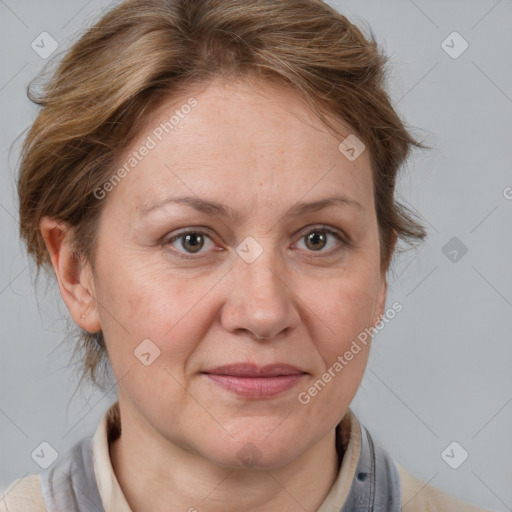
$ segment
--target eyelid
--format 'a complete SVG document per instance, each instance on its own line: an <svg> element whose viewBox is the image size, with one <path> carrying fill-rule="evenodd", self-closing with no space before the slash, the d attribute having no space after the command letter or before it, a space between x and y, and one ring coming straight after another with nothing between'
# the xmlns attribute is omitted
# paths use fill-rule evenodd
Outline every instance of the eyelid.
<svg viewBox="0 0 512 512"><path fill-rule="evenodd" d="M313 224L303 228L297 232L296 237L300 234L303 236L306 234L316 230L325 232L343 238L348 243L350 240L350 238L345 231L339 228L336 228L329 225L321 224Z"/></svg>

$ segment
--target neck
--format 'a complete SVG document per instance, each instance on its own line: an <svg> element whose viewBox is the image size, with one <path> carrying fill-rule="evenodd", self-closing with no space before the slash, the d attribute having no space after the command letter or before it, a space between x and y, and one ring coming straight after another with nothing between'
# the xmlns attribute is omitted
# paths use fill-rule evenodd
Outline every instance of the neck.
<svg viewBox="0 0 512 512"><path fill-rule="evenodd" d="M110 455L113 468L120 486L131 509L140 512L168 512L170 502L173 509L191 512L227 512L245 510L256 512L289 512L317 510L325 499L337 476L339 468L334 429L286 466L271 470L250 468L237 469L222 467L165 439L154 432L149 433L146 425L127 417L122 409L123 422L121 435L110 444Z"/></svg>

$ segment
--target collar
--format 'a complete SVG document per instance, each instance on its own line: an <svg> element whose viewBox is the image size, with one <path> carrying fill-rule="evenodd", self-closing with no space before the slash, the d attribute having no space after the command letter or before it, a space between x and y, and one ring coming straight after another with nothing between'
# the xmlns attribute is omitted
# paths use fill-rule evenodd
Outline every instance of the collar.
<svg viewBox="0 0 512 512"><path fill-rule="evenodd" d="M92 440L92 447L95 477L105 512L132 512L122 491L112 466L109 450L109 444L119 436L121 431L120 420L119 402L117 400L103 415Z"/></svg>

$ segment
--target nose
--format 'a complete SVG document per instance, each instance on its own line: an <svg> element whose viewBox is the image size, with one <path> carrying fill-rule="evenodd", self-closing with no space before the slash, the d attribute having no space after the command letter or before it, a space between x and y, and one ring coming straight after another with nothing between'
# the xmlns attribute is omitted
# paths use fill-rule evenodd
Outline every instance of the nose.
<svg viewBox="0 0 512 512"><path fill-rule="evenodd" d="M285 332L291 332L300 322L300 315L297 308L298 300L293 291L293 285L290 281L289 274L285 272L277 257L270 254L271 250L267 249L256 261L249 263L240 258L235 261L229 276L229 286L226 299L221 312L221 323L227 331L236 334L247 334L256 339L273 339Z"/></svg>

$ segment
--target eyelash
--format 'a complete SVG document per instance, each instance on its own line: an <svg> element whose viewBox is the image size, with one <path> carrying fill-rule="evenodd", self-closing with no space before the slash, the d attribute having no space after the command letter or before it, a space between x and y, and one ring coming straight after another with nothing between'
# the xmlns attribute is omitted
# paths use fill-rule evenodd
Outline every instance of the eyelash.
<svg viewBox="0 0 512 512"><path fill-rule="evenodd" d="M328 251L309 251L307 252L330 255L342 249L346 249L354 246L349 242L347 241L342 234L327 227L321 226L310 228L310 229L301 236L298 240L303 240L308 235L315 232L321 232L332 236L340 243L341 247L335 248ZM190 234L197 234L205 236L213 240L206 232L199 230L188 230L173 236L173 237L164 239L162 245L166 247L183 237ZM174 249L170 249L178 259L191 260L198 259L204 255L204 253L197 253L197 255L187 254L173 248Z"/></svg>

